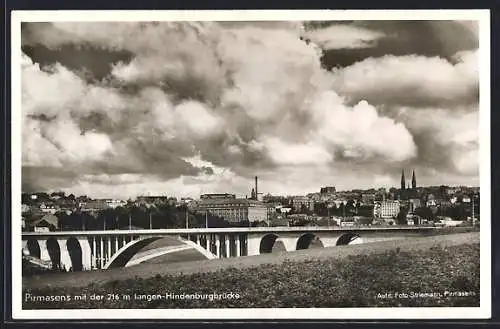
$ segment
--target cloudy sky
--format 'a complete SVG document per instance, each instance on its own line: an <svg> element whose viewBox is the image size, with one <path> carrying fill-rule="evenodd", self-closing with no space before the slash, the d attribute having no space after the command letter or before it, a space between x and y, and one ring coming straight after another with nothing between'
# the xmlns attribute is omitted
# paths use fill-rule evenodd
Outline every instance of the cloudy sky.
<svg viewBox="0 0 500 329"><path fill-rule="evenodd" d="M475 22L463 21L317 21L311 22L200 22L26 23L22 25L22 186L24 192L58 190L97 197L133 197L139 195L155 194L198 197L200 193L231 192L241 195L249 194L255 174L260 178L259 191L279 194L299 194L318 191L321 186L334 185L339 189L399 186L401 169L406 167L408 179L414 168L419 185L479 185L478 164L478 28Z"/></svg>

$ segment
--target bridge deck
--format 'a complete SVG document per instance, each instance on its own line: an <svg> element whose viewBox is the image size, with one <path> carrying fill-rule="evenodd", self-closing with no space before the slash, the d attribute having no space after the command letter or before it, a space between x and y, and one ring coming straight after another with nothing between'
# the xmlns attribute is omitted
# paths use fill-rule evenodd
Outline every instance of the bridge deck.
<svg viewBox="0 0 500 329"><path fill-rule="evenodd" d="M432 226L412 226L366 227L309 227L306 226L302 227L243 227L221 228L200 228L178 229L163 229L119 230L106 230L84 231L62 231L40 232L22 232L22 237L27 237L34 236L38 237L51 236L73 236L128 235L137 235L160 236L170 235L193 234L235 233L272 233L295 232L314 232L318 233L323 232L369 232L380 231L385 232L396 231L408 231L412 232L421 231L439 230L440 228Z"/></svg>

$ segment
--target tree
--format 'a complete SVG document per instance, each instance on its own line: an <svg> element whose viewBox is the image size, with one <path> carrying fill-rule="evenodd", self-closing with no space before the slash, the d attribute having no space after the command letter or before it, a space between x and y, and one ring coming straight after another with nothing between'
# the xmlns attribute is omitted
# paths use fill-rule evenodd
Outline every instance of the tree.
<svg viewBox="0 0 500 329"><path fill-rule="evenodd" d="M300 208L300 209L299 213L306 214L310 214L310 210L309 207L308 207L304 204L302 204Z"/></svg>
<svg viewBox="0 0 500 329"><path fill-rule="evenodd" d="M345 216L346 214L346 206L342 201L339 205L337 212L337 215L341 216Z"/></svg>
<svg viewBox="0 0 500 329"><path fill-rule="evenodd" d="M424 219L430 220L434 220L435 218L435 216L430 208L426 207L419 207L414 210L414 214Z"/></svg>
<svg viewBox="0 0 500 329"><path fill-rule="evenodd" d="M359 224L364 225L368 225L373 223L373 217L369 217L367 216L365 217L361 217L359 220Z"/></svg>
<svg viewBox="0 0 500 329"><path fill-rule="evenodd" d="M70 216L65 213L66 212L59 211L54 214L58 219L59 221L59 226L62 231L63 229L63 231L68 229L68 227L67 227L69 222Z"/></svg>
<svg viewBox="0 0 500 329"><path fill-rule="evenodd" d="M51 197L58 196L62 198L66 197L65 196L65 192L61 191L56 191L58 192L52 192L50 195Z"/></svg>
<svg viewBox="0 0 500 329"><path fill-rule="evenodd" d="M458 221L462 220L466 220L467 218L468 213L465 208L464 205L460 204L461 205L456 205L448 209L447 214L450 217L454 220Z"/></svg>
<svg viewBox="0 0 500 329"><path fill-rule="evenodd" d="M351 214L355 213L356 205L355 206L355 201L353 199L349 199L345 207L346 212Z"/></svg>
<svg viewBox="0 0 500 329"><path fill-rule="evenodd" d="M317 202L319 203L315 203L315 208L314 206L315 212L318 216L328 216L328 211L327 204L323 202Z"/></svg>
<svg viewBox="0 0 500 329"><path fill-rule="evenodd" d="M396 223L399 225L406 225L407 223L406 217L408 212L408 209L405 207L401 207L399 212L396 218Z"/></svg>
<svg viewBox="0 0 500 329"><path fill-rule="evenodd" d="M361 216L368 217L372 217L374 213L374 206L372 205L361 205L358 209L358 215Z"/></svg>

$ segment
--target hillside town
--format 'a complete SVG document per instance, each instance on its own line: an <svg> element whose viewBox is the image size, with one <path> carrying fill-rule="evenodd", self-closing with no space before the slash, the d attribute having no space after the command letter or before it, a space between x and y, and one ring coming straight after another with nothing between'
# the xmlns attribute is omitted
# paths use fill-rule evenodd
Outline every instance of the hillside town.
<svg viewBox="0 0 500 329"><path fill-rule="evenodd" d="M407 182L403 170L400 188L336 191L335 185L320 187L317 192L292 196L278 196L259 192L257 176L249 195L240 198L231 192L225 193L203 194L197 199L172 195L142 196L129 200L97 199L60 192L22 193L22 227L24 231L43 230L96 230L142 228L146 229L167 228L262 226L336 226L397 225L438 225L442 226L473 225L479 224L480 215L479 208L480 196L478 187L454 186L417 186L416 175L413 171L411 181Z"/></svg>

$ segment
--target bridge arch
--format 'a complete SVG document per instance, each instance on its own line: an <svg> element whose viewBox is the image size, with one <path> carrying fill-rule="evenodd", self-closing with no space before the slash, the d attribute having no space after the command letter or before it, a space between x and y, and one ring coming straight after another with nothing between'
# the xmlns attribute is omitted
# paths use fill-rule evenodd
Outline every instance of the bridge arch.
<svg viewBox="0 0 500 329"><path fill-rule="evenodd" d="M162 238L163 237L152 237L148 238L141 239L133 240L127 243L114 254L105 265L104 268L105 269L116 267L124 267L130 260L135 255L143 248L147 245L153 242Z"/></svg>
<svg viewBox="0 0 500 329"><path fill-rule="evenodd" d="M276 240L278 239L278 235L271 233L263 236L260 242L259 251L260 254L267 253L271 253Z"/></svg>
<svg viewBox="0 0 500 329"><path fill-rule="evenodd" d="M61 252L59 244L56 238L52 237L50 237L46 242L46 246L53 268L59 269L58 268L60 267L61 263Z"/></svg>
<svg viewBox="0 0 500 329"><path fill-rule="evenodd" d="M75 271L82 271L83 269L82 249L79 241L75 237L71 237L66 241L66 245L71 261L72 270Z"/></svg>
<svg viewBox="0 0 500 329"><path fill-rule="evenodd" d="M356 233L350 232L349 233L345 233L338 238L336 244L337 246L342 245L358 244L363 242L363 241L360 235Z"/></svg>
<svg viewBox="0 0 500 329"><path fill-rule="evenodd" d="M34 239L28 239L27 242L27 248L30 256L40 259L41 255L41 251L40 246L38 240Z"/></svg>
<svg viewBox="0 0 500 329"><path fill-rule="evenodd" d="M321 246L321 247L325 247L321 241L315 234L311 233L306 233L301 235L297 241L296 248L296 250L308 249L311 245L312 243L317 241Z"/></svg>
<svg viewBox="0 0 500 329"><path fill-rule="evenodd" d="M141 249L157 240L165 238L165 236L157 236L155 237L151 237L133 240L125 244L123 247L116 251L102 269L106 269L116 267L125 267L127 264ZM194 243L188 243L191 241L179 240L183 242L184 245L191 247L207 258L214 258L208 256L209 252Z"/></svg>

